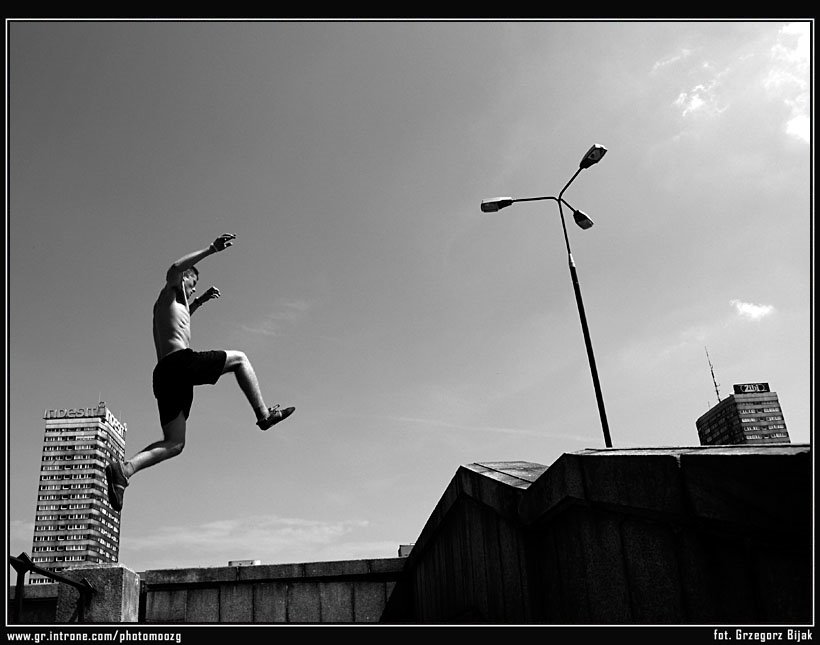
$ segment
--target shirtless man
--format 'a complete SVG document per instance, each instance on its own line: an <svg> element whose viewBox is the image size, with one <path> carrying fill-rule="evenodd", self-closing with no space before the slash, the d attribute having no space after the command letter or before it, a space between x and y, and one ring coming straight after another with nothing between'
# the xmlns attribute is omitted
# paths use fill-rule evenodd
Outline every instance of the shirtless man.
<svg viewBox="0 0 820 645"><path fill-rule="evenodd" d="M189 415L193 399L193 386L205 384L215 384L222 374L233 372L241 389L256 415L258 428L266 430L294 413L295 407L280 409L279 404L269 409L264 402L254 370L246 355L242 351L226 350L195 351L189 348L191 335L190 317L204 303L221 295L218 289L212 285L201 297L191 300L198 280L198 272L195 265L204 258L232 246L235 234L222 234L208 247L184 256L172 264L166 275L166 283L155 302L153 312L153 334L158 362L153 372L153 391L158 403L163 439L148 446L126 461L115 460L106 467L108 498L113 508L119 511L122 507L124 491L134 473L180 454L185 446L186 421Z"/></svg>

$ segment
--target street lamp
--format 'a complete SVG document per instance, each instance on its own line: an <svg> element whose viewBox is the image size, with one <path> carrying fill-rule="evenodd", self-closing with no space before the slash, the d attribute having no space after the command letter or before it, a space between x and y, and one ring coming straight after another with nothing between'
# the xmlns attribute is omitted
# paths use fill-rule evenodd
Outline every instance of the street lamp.
<svg viewBox="0 0 820 645"><path fill-rule="evenodd" d="M577 274L576 268L571 251L562 206L567 205L573 212L574 221L580 228L585 230L593 226L592 220L583 212L574 208L563 198L563 194L581 171L592 166L602 159L607 152L606 148L595 143L583 157L576 172L562 189L558 196L548 196L525 198L499 197L482 201L481 206L482 212L494 212L518 202L531 201L552 200L557 202L567 250L568 262L583 333L605 441L606 447L612 447L611 439L596 365Z"/></svg>

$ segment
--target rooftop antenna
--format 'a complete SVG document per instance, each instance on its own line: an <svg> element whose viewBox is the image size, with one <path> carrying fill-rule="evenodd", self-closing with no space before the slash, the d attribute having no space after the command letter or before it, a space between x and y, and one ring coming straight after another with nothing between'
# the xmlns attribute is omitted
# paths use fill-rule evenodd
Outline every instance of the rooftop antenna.
<svg viewBox="0 0 820 645"><path fill-rule="evenodd" d="M709 364L710 370L712 377L718 402L718 404L721 400L718 388L718 384L715 378L714 370L708 353L708 349L705 347L707 358Z"/></svg>

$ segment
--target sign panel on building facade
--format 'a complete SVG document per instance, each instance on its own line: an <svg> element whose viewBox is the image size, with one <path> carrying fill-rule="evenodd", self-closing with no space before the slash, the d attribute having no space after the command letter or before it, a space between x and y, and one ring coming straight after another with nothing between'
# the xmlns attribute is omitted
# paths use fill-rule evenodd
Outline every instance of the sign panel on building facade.
<svg viewBox="0 0 820 645"><path fill-rule="evenodd" d="M105 402L100 402L98 406L85 408L76 408L46 409L43 418L46 419L73 418L106 417L106 406Z"/></svg>
<svg viewBox="0 0 820 645"><path fill-rule="evenodd" d="M746 384L734 384L733 386L735 394L740 394L762 392L770 392L769 383L748 383Z"/></svg>

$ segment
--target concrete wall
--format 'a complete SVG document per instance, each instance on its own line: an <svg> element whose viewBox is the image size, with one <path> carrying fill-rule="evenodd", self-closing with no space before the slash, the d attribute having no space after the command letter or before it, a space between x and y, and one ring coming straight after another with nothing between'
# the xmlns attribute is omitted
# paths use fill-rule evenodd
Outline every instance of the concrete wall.
<svg viewBox="0 0 820 645"><path fill-rule="evenodd" d="M394 623L693 624L809 624L812 617L812 476L809 446L778 445L626 450L590 450L564 455L549 468L521 461L461 466L421 533L381 620Z"/></svg>
<svg viewBox="0 0 820 645"><path fill-rule="evenodd" d="M517 509L521 493L546 470L546 466L525 462L472 464L460 467L429 519L407 559L404 572L392 594L382 618L383 622L416 623L434 623L443 622L464 623L481 622L510 623L529 622L534 618L529 598L530 574L524 554L526 547L517 516Z"/></svg>
<svg viewBox="0 0 820 645"><path fill-rule="evenodd" d="M292 564L147 571L142 574L143 587L140 623L185 623L192 624L217 623L377 623L404 563L404 558L381 559Z"/></svg>
<svg viewBox="0 0 820 645"><path fill-rule="evenodd" d="M56 623L56 615L59 585L55 583L48 584L24 585L22 609L19 620L15 620L17 608L16 601L17 595L15 586L9 586L8 607L9 622L15 624L31 624L36 625Z"/></svg>
<svg viewBox="0 0 820 645"><path fill-rule="evenodd" d="M140 596L127 602L137 622L143 624L272 623L377 623L406 558L377 559L293 564L154 570L140 573ZM70 621L58 619L58 595L61 585L25 585L21 624L51 624ZM9 615L12 621L15 609L16 588L10 586ZM88 570L77 567L67 571L66 575L86 575Z"/></svg>

